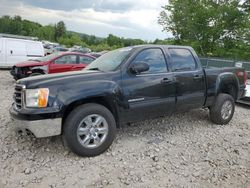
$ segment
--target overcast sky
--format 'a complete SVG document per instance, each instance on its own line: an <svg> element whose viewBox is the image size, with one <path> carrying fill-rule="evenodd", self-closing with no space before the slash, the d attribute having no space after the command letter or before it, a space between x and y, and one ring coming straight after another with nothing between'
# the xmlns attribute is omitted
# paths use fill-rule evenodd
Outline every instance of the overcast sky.
<svg viewBox="0 0 250 188"><path fill-rule="evenodd" d="M121 37L130 38L140 38L146 40L153 40L157 38L163 39L171 36L171 34L162 31L162 27L157 22L162 6L167 4L169 0L0 0L0 15L19 15L23 18L38 22L44 25L52 23L53 24L61 20L65 22L68 30L76 31L82 33L91 34L102 37L106 37L110 33Z"/></svg>

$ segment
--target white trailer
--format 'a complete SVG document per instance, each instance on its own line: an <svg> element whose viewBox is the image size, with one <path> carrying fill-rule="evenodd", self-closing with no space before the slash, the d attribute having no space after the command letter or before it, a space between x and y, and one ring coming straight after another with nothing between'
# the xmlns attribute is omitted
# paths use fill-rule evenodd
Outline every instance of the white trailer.
<svg viewBox="0 0 250 188"><path fill-rule="evenodd" d="M44 56L44 49L42 43L43 42L36 41L37 39L38 38L21 36L6 34L0 34L0 67L2 68L6 68L11 67L15 64L26 60Z"/></svg>

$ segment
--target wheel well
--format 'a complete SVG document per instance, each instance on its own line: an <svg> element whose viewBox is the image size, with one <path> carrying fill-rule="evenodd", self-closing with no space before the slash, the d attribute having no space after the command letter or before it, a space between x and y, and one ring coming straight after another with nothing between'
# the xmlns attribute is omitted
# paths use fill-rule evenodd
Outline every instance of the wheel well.
<svg viewBox="0 0 250 188"><path fill-rule="evenodd" d="M39 69L35 69L31 71L33 72L31 73L38 73L45 74L43 70Z"/></svg>
<svg viewBox="0 0 250 188"><path fill-rule="evenodd" d="M82 105L83 104L90 103L94 103L99 104L104 106L108 109L110 110L110 111L113 115L116 121L116 125L118 129L119 127L118 114L116 108L104 97L92 97L94 98L89 98L81 100L76 101L72 103L64 110L62 123L64 123L64 122L71 111L78 106Z"/></svg>
<svg viewBox="0 0 250 188"><path fill-rule="evenodd" d="M221 90L221 93L225 93L231 95L234 99L236 102L237 98L237 89L235 85L233 84L227 84L223 85L223 86Z"/></svg>

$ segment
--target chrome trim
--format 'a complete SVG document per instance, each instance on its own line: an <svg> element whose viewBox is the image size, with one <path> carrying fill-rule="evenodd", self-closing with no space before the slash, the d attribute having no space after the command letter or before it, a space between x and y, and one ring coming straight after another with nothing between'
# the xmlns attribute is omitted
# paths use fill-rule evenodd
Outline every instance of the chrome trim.
<svg viewBox="0 0 250 188"><path fill-rule="evenodd" d="M77 131L77 137L79 142L83 147L88 148L92 148L90 149L96 148L102 144L107 138L109 130L109 127L107 122L105 118L100 115L96 114L91 114L83 118L83 120L79 123Z"/></svg>
<svg viewBox="0 0 250 188"><path fill-rule="evenodd" d="M15 131L20 131L27 132L27 130L28 130L34 134L34 136L38 138L47 137L59 135L61 134L62 126L62 119L60 118L56 118L54 119L47 119L41 120L29 121L23 120L13 119L13 126Z"/></svg>
<svg viewBox="0 0 250 188"><path fill-rule="evenodd" d="M22 109L24 105L24 93L26 86L21 84L15 84L15 88L14 86L15 90L13 96L14 99L15 109L18 110Z"/></svg>
<svg viewBox="0 0 250 188"><path fill-rule="evenodd" d="M26 85L20 84L15 84L15 86L18 86L22 88L22 89L26 89Z"/></svg>
<svg viewBox="0 0 250 188"><path fill-rule="evenodd" d="M127 101L129 102L136 102L145 100L145 98L138 98L136 99L131 99Z"/></svg>

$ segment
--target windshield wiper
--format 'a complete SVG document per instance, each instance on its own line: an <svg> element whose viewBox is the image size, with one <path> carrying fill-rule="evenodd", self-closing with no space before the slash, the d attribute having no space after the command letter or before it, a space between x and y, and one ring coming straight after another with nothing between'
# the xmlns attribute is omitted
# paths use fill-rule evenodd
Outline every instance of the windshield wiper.
<svg viewBox="0 0 250 188"><path fill-rule="evenodd" d="M104 71L102 71L97 67L93 68L86 69L88 70L95 70L103 72Z"/></svg>

